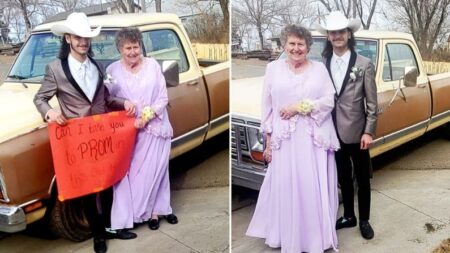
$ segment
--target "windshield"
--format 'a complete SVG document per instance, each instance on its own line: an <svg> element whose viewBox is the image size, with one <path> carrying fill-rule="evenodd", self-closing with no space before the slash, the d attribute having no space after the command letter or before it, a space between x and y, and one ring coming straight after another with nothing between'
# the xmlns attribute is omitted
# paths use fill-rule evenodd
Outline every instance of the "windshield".
<svg viewBox="0 0 450 253"><path fill-rule="evenodd" d="M357 53L370 59L372 63L376 66L377 60L377 41L365 39L360 39L356 38L356 51ZM326 37L315 37L309 53L308 56L309 59L317 61L322 61L322 57L321 54L325 46L326 42ZM283 59L286 58L286 54L284 52L280 55L279 59Z"/></svg>
<svg viewBox="0 0 450 253"><path fill-rule="evenodd" d="M47 64L57 58L61 44L60 37L50 33L42 33L38 34L33 34L24 46L8 76L9 80L35 81L40 82L45 73L45 68ZM115 38L115 31L102 31L100 35L92 39L92 49L94 53L94 59L103 64L104 68L112 62L120 58L119 52L117 51L114 40Z"/></svg>

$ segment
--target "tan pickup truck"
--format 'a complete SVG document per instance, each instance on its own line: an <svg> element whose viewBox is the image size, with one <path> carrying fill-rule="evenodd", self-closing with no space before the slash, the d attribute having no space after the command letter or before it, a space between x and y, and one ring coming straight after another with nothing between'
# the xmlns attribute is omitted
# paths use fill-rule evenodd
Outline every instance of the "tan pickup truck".
<svg viewBox="0 0 450 253"><path fill-rule="evenodd" d="M428 76L423 67L421 56L412 35L403 33L391 32L360 31L355 34L356 40L356 51L370 59L376 68L376 77L378 100L378 121L376 135L370 153L372 157L376 156L422 135L426 132L440 126L446 128L444 133L450 137L450 73L445 73ZM262 159L263 139L259 130L261 114L260 109L263 77L233 80L231 92L231 117L232 131L231 135L232 161L232 180L233 184L258 190L265 175L266 167ZM312 60L321 61L321 53L326 41L325 37L313 31L313 43L309 56ZM286 57L282 53L281 58Z"/></svg>
<svg viewBox="0 0 450 253"><path fill-rule="evenodd" d="M38 221L49 223L51 230L58 235L78 242L89 237L89 232L84 214L80 212L77 200L62 202L56 201L56 185L46 125L42 120L33 103L33 98L40 86L40 82L44 76L46 64L56 58L60 44L60 38L53 35L49 30L54 23L48 23L36 27L22 48L4 83L0 85L0 232L14 232L24 230L28 224ZM102 26L102 33L92 41L92 47L95 54L94 58L106 66L120 57L114 43L115 32L120 28L133 26L142 30L144 52L146 56L155 58L162 66L167 83L169 98L168 112L174 131L172 142L171 159L202 144L205 140L229 129L229 62L198 61L179 18L171 14L122 14L90 17L90 23L94 26ZM53 98L52 105L57 107L57 101Z"/></svg>

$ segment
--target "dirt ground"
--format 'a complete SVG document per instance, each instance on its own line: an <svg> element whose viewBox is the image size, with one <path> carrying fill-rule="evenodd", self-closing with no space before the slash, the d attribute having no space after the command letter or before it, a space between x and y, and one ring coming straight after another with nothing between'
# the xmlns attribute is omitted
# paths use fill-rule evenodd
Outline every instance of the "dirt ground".
<svg viewBox="0 0 450 253"><path fill-rule="evenodd" d="M14 56L6 55L0 55L0 81L3 82L3 81L6 76L9 69L13 62L16 57L14 54Z"/></svg>
<svg viewBox="0 0 450 253"><path fill-rule="evenodd" d="M12 63L14 60L16 56L14 55L15 56L5 55L0 55L0 63L3 64L12 64Z"/></svg>

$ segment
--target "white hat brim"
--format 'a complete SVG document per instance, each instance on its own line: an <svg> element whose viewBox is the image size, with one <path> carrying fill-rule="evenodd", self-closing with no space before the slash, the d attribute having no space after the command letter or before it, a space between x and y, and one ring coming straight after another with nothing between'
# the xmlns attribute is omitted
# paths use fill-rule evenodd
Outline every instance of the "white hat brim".
<svg viewBox="0 0 450 253"><path fill-rule="evenodd" d="M347 28L351 29L353 33L354 33L359 30L361 26L361 22L359 20L353 19L354 20L350 20L347 25L340 23L342 24L332 24L328 25L325 27L319 24L316 24L315 27L318 32L324 35L327 35L329 31L336 31L341 30Z"/></svg>
<svg viewBox="0 0 450 253"><path fill-rule="evenodd" d="M85 38L90 38L98 36L100 32L101 28L101 26L98 27L93 30L87 31L76 31L71 28L64 23L62 24L56 24L51 27L51 30L55 35L62 36L67 33L68 34L72 34Z"/></svg>

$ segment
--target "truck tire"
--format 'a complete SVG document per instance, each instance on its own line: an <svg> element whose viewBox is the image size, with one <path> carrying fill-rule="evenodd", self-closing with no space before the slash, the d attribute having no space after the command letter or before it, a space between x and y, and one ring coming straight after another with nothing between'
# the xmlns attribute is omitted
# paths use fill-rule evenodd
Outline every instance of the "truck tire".
<svg viewBox="0 0 450 253"><path fill-rule="evenodd" d="M49 225L50 225L50 229L54 234L58 236L72 241L79 242L89 239L91 236L91 231L83 210L82 201L78 199L68 200L62 202L56 199L53 207L51 211Z"/></svg>
<svg viewBox="0 0 450 253"><path fill-rule="evenodd" d="M446 139L450 140L450 122L448 123L447 123L442 127L442 131L444 136Z"/></svg>

